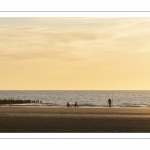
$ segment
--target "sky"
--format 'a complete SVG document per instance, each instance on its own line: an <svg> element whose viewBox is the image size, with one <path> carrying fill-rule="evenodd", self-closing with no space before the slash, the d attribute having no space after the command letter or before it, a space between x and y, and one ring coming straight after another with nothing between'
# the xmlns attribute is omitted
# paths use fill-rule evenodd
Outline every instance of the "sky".
<svg viewBox="0 0 150 150"><path fill-rule="evenodd" d="M0 18L0 90L150 90L150 18L94 18L45 18Z"/></svg>

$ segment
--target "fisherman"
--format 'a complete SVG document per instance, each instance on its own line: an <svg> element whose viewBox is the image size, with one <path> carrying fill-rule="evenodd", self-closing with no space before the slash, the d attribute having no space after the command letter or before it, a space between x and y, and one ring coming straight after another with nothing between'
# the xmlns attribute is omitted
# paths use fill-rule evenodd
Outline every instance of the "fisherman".
<svg viewBox="0 0 150 150"><path fill-rule="evenodd" d="M76 101L74 106L76 107L74 108L78 107L78 105Z"/></svg>
<svg viewBox="0 0 150 150"><path fill-rule="evenodd" d="M70 102L67 102L67 107L71 107L72 106L68 103Z"/></svg>
<svg viewBox="0 0 150 150"><path fill-rule="evenodd" d="M108 101L109 107L111 107L111 103L112 101L109 97Z"/></svg>

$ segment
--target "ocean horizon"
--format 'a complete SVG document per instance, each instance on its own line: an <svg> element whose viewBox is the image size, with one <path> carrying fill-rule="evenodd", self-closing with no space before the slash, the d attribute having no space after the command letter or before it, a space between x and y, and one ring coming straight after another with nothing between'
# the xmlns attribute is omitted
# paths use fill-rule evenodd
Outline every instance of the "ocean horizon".
<svg viewBox="0 0 150 150"><path fill-rule="evenodd" d="M42 101L42 104L36 104L42 106L40 105L61 106L66 106L67 102L69 102L72 106L75 102L77 102L79 106L90 106L103 107L107 107L108 105L108 100L109 98L113 101L112 104L113 107L149 107L150 105L150 90L0 90L0 100L6 99L25 100L38 100ZM29 104L32 105L34 104Z"/></svg>

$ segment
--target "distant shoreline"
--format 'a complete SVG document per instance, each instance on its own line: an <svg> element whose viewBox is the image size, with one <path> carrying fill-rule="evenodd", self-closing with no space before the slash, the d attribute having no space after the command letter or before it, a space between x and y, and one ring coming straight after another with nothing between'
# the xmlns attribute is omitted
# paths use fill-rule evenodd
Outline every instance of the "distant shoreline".
<svg viewBox="0 0 150 150"><path fill-rule="evenodd" d="M59 108L67 108L67 106L62 105L64 106L58 105L46 105L48 104L44 105L45 104L41 105L38 105L34 104L36 105L32 104L31 105L27 104L15 104L17 105L13 104L1 104L0 107L44 107ZM79 105L78 108L108 108L108 106L104 106L90 105ZM111 107L110 108L148 108L150 107L150 106L113 106ZM76 108L73 106L71 107L69 108Z"/></svg>
<svg viewBox="0 0 150 150"><path fill-rule="evenodd" d="M51 106L66 106L67 102L72 106L75 104L75 100L80 106L97 107L107 107L108 105L108 101L109 97L113 102L112 103L113 107L150 107L150 92L148 91L121 91L113 90L115 91L105 90L77 90L41 90L36 91L38 90L19 91L15 91L11 90L11 92L9 91L0 91L0 104L2 103L1 100L10 101L9 105L10 104L17 104L15 105L23 104L27 105L29 104L24 101L28 101L33 105L37 105L37 103L44 106L46 105ZM3 102L4 105L8 102ZM34 102L34 101L38 101L39 102Z"/></svg>

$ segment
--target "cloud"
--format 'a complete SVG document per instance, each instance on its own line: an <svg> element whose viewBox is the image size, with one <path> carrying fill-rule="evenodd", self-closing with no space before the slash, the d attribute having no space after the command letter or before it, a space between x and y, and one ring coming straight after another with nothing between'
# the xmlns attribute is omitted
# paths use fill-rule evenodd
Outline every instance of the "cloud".
<svg viewBox="0 0 150 150"><path fill-rule="evenodd" d="M148 51L149 45L148 40L150 36L150 18L16 18L12 18L4 19L0 18L0 55L1 59L9 60L10 59L17 61L33 59L54 59L68 61L76 61L96 59L107 59L111 57L122 55L133 52L141 52L144 48Z"/></svg>

